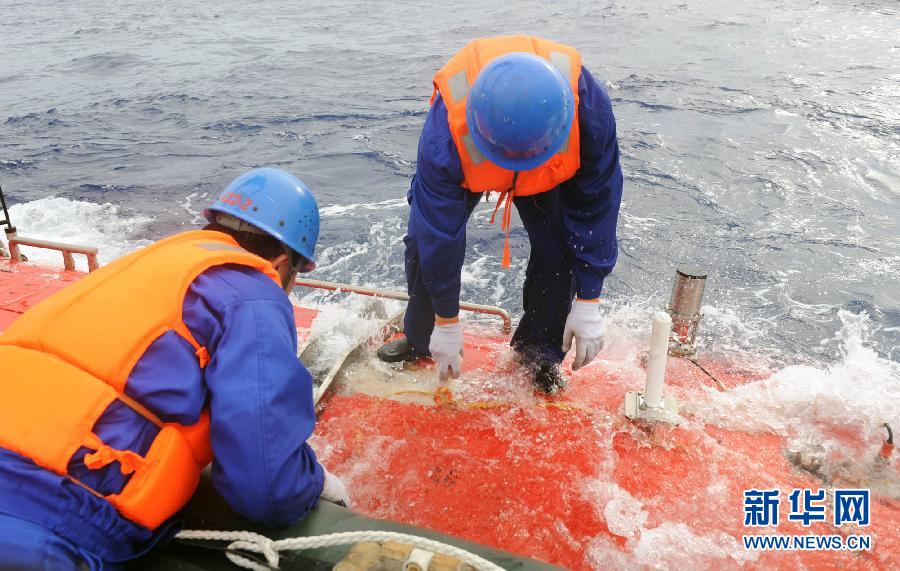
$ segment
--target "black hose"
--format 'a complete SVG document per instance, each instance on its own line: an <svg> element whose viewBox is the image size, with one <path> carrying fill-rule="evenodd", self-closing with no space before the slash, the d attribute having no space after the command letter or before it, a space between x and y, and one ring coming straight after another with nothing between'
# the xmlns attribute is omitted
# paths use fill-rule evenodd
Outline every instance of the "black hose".
<svg viewBox="0 0 900 571"><path fill-rule="evenodd" d="M685 358L692 363L696 366L712 380L715 382L718 388L722 392L727 392L727 387L717 378L702 365L699 362L695 356Z"/></svg>
<svg viewBox="0 0 900 571"><path fill-rule="evenodd" d="M884 423L883 425L885 429L886 429L888 433L888 437L886 441L886 444L893 445L893 432L889 424L888 423Z"/></svg>
<svg viewBox="0 0 900 571"><path fill-rule="evenodd" d="M0 207L2 207L2 213L4 218L0 222L0 226L7 226L9 231L15 231L15 229L12 225L9 215L3 192L0 186Z"/></svg>

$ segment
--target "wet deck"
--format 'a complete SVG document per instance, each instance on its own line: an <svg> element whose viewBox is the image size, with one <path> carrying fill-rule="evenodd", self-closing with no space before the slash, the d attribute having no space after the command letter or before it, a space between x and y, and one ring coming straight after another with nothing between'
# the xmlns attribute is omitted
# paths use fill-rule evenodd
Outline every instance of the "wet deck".
<svg viewBox="0 0 900 571"><path fill-rule="evenodd" d="M641 367L626 367L612 359L595 363L573 375L566 393L553 399L533 395L516 369L503 338L468 332L463 379L452 384L454 401L434 404L433 370L413 367L398 372L371 358L355 365L337 383L345 387L329 398L312 441L322 462L347 482L359 513L428 528L575 569L616 567L705 568L891 569L900 566L900 466L897 453L887 459L878 457L878 443L858 442L851 430L838 435L845 458L825 467L795 456L785 433L722 429L700 412L719 391L711 379L685 360L669 359L666 388L683 402L681 426L635 424L622 417L623 393L642 388ZM85 274L0 261L0 332L29 308ZM807 526L788 520L791 489L828 490L829 498L835 488L872 489L870 526L832 525L833 502L827 502L828 520ZM772 534L789 535L871 535L870 551L748 551L741 544L741 535ZM780 521L777 528L745 528L743 492L750 489L780 489ZM763 389L761 377L724 362L711 361L705 366L730 389ZM295 308L301 341L307 337L317 311ZM421 390L402 394L405 386Z"/></svg>

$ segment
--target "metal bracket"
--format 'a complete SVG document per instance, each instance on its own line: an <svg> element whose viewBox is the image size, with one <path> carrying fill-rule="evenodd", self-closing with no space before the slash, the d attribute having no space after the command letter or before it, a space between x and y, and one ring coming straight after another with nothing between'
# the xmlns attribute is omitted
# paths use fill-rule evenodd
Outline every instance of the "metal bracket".
<svg viewBox="0 0 900 571"><path fill-rule="evenodd" d="M708 273L700 267L680 265L676 268L676 275L667 311L672 319L672 331L670 337L669 356L692 357L696 352L696 336L702 316L700 309Z"/></svg>
<svg viewBox="0 0 900 571"><path fill-rule="evenodd" d="M700 312L693 315L683 315L671 309L666 310L672 318L673 324L670 336L669 353L670 356L684 357L693 357L696 353L696 335L703 316Z"/></svg>
<svg viewBox="0 0 900 571"><path fill-rule="evenodd" d="M680 423L681 419L678 413L679 409L678 401L674 397L663 394L662 405L658 407L648 407L644 401L643 392L639 391L631 391L626 393L625 400L625 416L630 419L635 420L642 420L652 422L663 422L676 425Z"/></svg>

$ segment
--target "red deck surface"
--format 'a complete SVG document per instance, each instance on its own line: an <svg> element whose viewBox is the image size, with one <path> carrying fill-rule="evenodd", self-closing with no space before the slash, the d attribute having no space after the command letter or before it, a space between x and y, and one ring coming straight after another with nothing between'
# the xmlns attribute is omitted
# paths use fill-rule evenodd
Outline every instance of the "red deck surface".
<svg viewBox="0 0 900 571"><path fill-rule="evenodd" d="M79 272L49 269L36 266L26 263L13 263L8 259L0 259L0 333L4 330L20 315L29 308L84 275Z"/></svg>
<svg viewBox="0 0 900 571"><path fill-rule="evenodd" d="M331 396L317 428L317 444L329 469L344 477L355 499L354 509L368 515L430 528L573 569L611 568L900 569L900 501L872 494L871 526L856 529L832 526L830 503L826 521L806 528L789 520L789 494L794 488L825 489L825 483L791 465L784 454L785 440L776 434L735 432L704 424L683 412L688 421L679 427L633 423L622 415L624 391L640 389L593 366L575 373L565 394L536 405L511 404L481 408L479 404L425 406L361 394ZM872 551L820 551L760 552L743 550L741 535L775 533L783 535L872 535ZM775 528L744 528L743 490L781 489L780 524ZM496 366L495 352L506 348L497 339L467 337L464 369L482 369L482 373L503 378L511 373ZM715 385L709 378L684 360L670 359L666 381L671 390ZM706 364L728 387L755 381L757 377L715 362ZM895 479L900 477L896 453L887 468ZM865 452L868 458L877 457L877 449Z"/></svg>
<svg viewBox="0 0 900 571"><path fill-rule="evenodd" d="M688 422L676 428L631 423L621 415L623 392L641 387L592 365L578 372L562 397L530 404L502 403L480 408L471 403L446 406L422 405L359 394L332 396L316 430L315 442L329 467L345 479L360 513L430 528L575 569L616 567L836 569L851 568L897 569L900 564L900 502L873 492L870 527L838 530L828 521L807 528L787 520L787 495L792 488L825 489L825 484L786 460L784 439L776 434L735 432L707 425L685 413ZM774 533L773 529L743 528L743 490L779 487L782 493L780 534L871 534L872 551L750 552L739 545L743 534ZM25 310L83 275L76 272L55 271L0 259L0 332ZM468 335L464 370L503 379L515 372L495 365L504 340ZM674 392L712 386L711 380L686 362L671 359L666 381ZM722 363L706 364L730 387L759 379ZM301 341L305 338L317 311L295 309ZM900 478L896 453L886 466L892 478Z"/></svg>

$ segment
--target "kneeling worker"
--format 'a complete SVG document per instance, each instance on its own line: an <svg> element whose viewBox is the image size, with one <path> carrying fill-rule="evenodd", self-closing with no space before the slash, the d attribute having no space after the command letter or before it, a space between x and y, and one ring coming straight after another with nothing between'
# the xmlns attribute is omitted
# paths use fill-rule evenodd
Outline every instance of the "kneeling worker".
<svg viewBox="0 0 900 571"><path fill-rule="evenodd" d="M137 557L176 530L172 517L192 496L203 468L212 461L212 483L236 512L265 526L286 526L305 516L321 500L350 503L343 484L320 465L307 442L315 424L311 376L296 356L297 332L288 295L297 273L312 270L320 218L315 199L299 179L281 170L262 167L238 177L204 213L210 222L203 230L180 233L112 262L25 312L0 338L0 569L96 569Z"/></svg>
<svg viewBox="0 0 900 571"><path fill-rule="evenodd" d="M613 111L606 91L581 64L580 54L571 47L527 35L474 40L462 49L435 75L432 102L419 143L416 173L407 196L411 207L406 242L405 267L410 298L404 324L405 336L380 348L379 357L386 361L414 360L430 354L436 362L442 379L459 376L464 335L458 317L466 221L484 192L500 192L496 210L504 204L502 227L507 233L503 265L509 267L508 233L510 222L510 202L514 203L527 231L531 249L524 286L524 314L511 341L522 361L533 370L535 386L550 393L565 384L557 366L575 341L574 370L590 362L603 346L602 323L598 301L604 281L617 259L616 226L623 184Z"/></svg>

